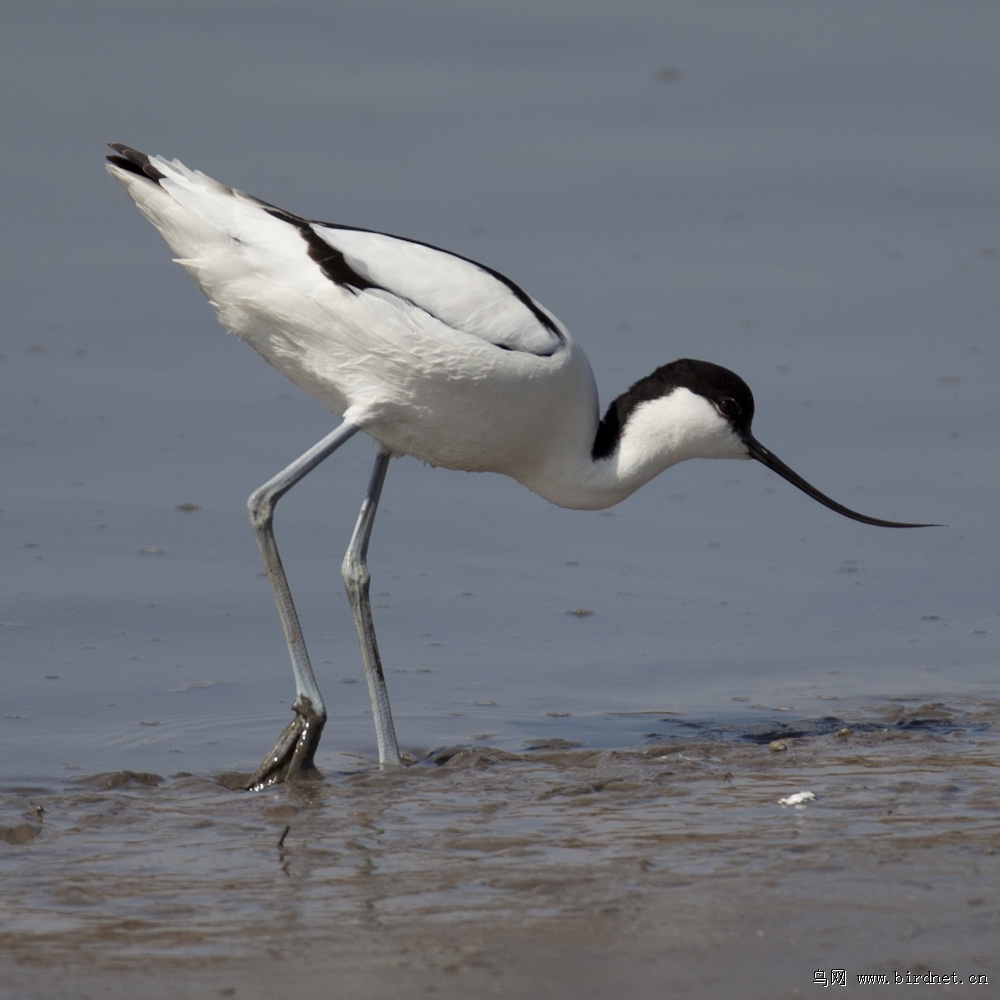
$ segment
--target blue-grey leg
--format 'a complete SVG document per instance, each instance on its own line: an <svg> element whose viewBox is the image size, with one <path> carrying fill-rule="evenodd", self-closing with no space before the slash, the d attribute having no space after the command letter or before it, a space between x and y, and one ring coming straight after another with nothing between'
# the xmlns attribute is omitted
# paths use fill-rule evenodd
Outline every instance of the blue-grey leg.
<svg viewBox="0 0 1000 1000"><path fill-rule="evenodd" d="M252 493L248 500L248 511L278 610L292 663L296 687L296 699L292 707L295 715L264 759L248 784L248 788L257 789L278 783L289 778L301 777L314 770L313 759L327 715L307 652L293 600L274 537L273 520L275 506L283 495L359 430L356 425L345 422L277 475Z"/></svg>
<svg viewBox="0 0 1000 1000"><path fill-rule="evenodd" d="M376 512L390 457L387 453L380 452L376 460L356 527L342 564L342 574L349 599L359 640L375 723L380 765L400 765L402 761L397 742L372 618L369 595L370 575L367 566L367 550Z"/></svg>

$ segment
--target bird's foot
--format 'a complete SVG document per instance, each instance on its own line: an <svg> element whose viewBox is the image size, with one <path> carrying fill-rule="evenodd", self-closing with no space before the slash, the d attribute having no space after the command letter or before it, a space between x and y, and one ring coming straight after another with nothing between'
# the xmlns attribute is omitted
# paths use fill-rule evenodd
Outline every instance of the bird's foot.
<svg viewBox="0 0 1000 1000"><path fill-rule="evenodd" d="M316 712L309 698L299 695L292 707L295 715L283 731L246 786L247 790L258 791L288 780L314 779L320 776L313 762L314 757L326 719Z"/></svg>

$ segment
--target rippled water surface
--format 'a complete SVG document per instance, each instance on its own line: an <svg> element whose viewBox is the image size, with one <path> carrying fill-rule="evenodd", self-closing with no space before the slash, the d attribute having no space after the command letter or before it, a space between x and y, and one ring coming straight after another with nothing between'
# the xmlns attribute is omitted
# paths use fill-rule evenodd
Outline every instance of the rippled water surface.
<svg viewBox="0 0 1000 1000"><path fill-rule="evenodd" d="M994 977L1000 897L1000 787L996 784L999 708L896 704L854 720L798 720L768 743L763 734L692 733L633 751L592 751L542 747L515 754L487 748L457 748L402 770L382 773L362 765L311 783L259 795L226 790L233 779L114 771L48 787L6 787L2 794L4 911L0 929L7 995L32 996L265 996L286 988L329 995L525 995L602 997L624 988L634 996L717 996L736 978L745 997L796 995L811 988L815 969L847 968L850 975L935 970ZM801 790L816 795L805 806L782 806L779 800Z"/></svg>

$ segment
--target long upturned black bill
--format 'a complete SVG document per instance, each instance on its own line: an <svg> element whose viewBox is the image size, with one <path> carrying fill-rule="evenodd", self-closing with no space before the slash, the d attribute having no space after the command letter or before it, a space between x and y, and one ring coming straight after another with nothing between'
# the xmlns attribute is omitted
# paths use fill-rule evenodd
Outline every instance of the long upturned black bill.
<svg viewBox="0 0 1000 1000"><path fill-rule="evenodd" d="M874 518L854 511L836 502L811 485L751 436L747 435L744 440L750 456L774 471L802 491L825 506L842 515L860 522L877 526L900 528L931 527L941 525L898 522Z"/></svg>

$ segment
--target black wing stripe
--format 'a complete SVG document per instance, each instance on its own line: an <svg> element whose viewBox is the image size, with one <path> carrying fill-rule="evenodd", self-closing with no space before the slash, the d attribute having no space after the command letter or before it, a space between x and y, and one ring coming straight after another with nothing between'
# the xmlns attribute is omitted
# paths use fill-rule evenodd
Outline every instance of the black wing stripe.
<svg viewBox="0 0 1000 1000"><path fill-rule="evenodd" d="M281 209L265 204L265 210L271 215L294 226L301 234L307 245L308 256L317 263L325 275L336 284L350 289L356 292L371 288L380 287L355 271L347 262L343 253L332 246L318 235L307 220Z"/></svg>
<svg viewBox="0 0 1000 1000"><path fill-rule="evenodd" d="M336 284L355 293L368 289L379 289L425 313L444 325L450 325L426 308L396 291L391 290L372 282L357 272L347 263L345 255L320 237L309 222L283 210L267 205L265 210L274 217L293 225L303 237L307 245L309 257L317 263L325 275ZM507 344L493 344L501 350L512 350ZM327 228L347 229L351 227L332 226L322 223ZM357 229L353 231L369 232L373 231Z"/></svg>
<svg viewBox="0 0 1000 1000"><path fill-rule="evenodd" d="M511 292L532 314L545 329L557 337L560 342L564 341L564 336L552 318L518 285L505 275L480 262L429 243L379 231L369 230L362 227L312 220L312 224L331 229L367 233L371 233L419 246L450 256L469 264L488 274L508 288Z"/></svg>
<svg viewBox="0 0 1000 1000"><path fill-rule="evenodd" d="M552 319L517 285L504 275L478 262L427 243L358 227L308 220L267 203L261 202L266 211L274 217L287 222L297 228L307 244L309 257L317 263L325 275L336 284L356 292L368 289L380 289L424 312L445 325L449 324L426 308L395 291L376 284L358 273L348 264L344 254L326 241L313 229L314 225L333 230L343 230L383 236L444 253L477 267L507 287L523 305L527 307L544 328L555 335L561 343L565 339ZM502 350L512 350L507 344L493 344Z"/></svg>

